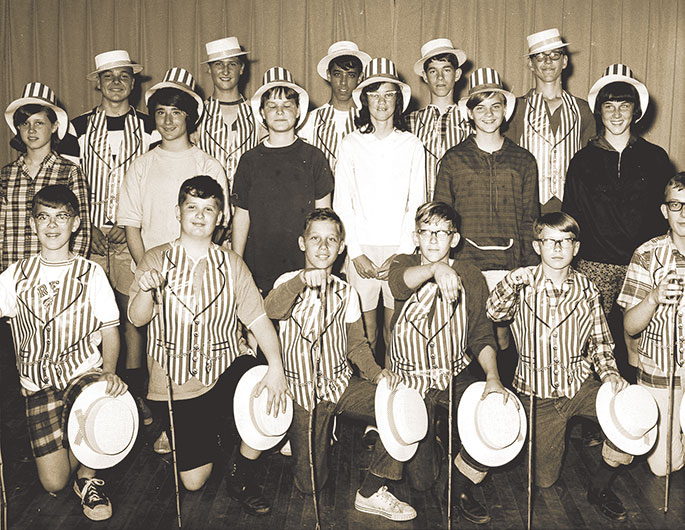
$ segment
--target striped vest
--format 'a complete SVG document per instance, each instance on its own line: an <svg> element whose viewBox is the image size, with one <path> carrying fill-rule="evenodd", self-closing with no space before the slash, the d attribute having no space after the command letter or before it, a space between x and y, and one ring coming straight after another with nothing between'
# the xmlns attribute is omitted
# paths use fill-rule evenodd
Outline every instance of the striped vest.
<svg viewBox="0 0 685 530"><path fill-rule="evenodd" d="M119 201L119 191L126 171L134 159L145 152L148 147L144 142L145 128L143 121L132 107L125 118L123 139L116 160L113 158L108 138L106 114L103 110L95 109L88 117L88 122L84 138L83 150L81 163L90 187L91 197L91 216L94 226L101 227L108 222L116 223L116 213Z"/></svg>
<svg viewBox="0 0 685 530"><path fill-rule="evenodd" d="M331 171L335 172L335 167L337 160L339 140L356 129L354 121L358 114L356 107L352 107L349 112L344 131L340 134L336 130L334 118L335 109L332 105L328 104L314 111L314 120L312 137L313 145L320 149L325 155L331 167Z"/></svg>
<svg viewBox="0 0 685 530"><path fill-rule="evenodd" d="M529 94L526 98L526 104L523 123L523 131L520 141L520 146L531 152L535 157L538 165L539 195L540 204L544 204L554 196L562 200L563 196L566 172L571 159L581 147L581 122L580 111L575 98L563 90L562 99L560 124L555 134L552 130L546 105L542 94L536 93Z"/></svg>
<svg viewBox="0 0 685 530"><path fill-rule="evenodd" d="M164 252L162 273L166 280L163 312L154 316L148 329L148 352L162 367L166 367L168 355L170 377L176 384L181 385L193 376L206 386L211 386L239 355L239 331L235 295L228 255L215 246L209 247L207 259L207 266L203 274L200 291L193 294L193 264L182 245L176 244ZM162 314L165 318L162 329Z"/></svg>
<svg viewBox="0 0 685 530"><path fill-rule="evenodd" d="M225 123L222 116L220 101L209 97L205 102L205 111L203 119L198 128L199 137L198 146L203 151L217 159L225 170L227 175L230 190L232 190L233 179L241 156L258 144L259 130L249 102L244 101L238 105L238 114L235 122L231 127ZM230 129L233 125L235 129L231 136Z"/></svg>
<svg viewBox="0 0 685 530"><path fill-rule="evenodd" d="M418 390L423 397L432 387L442 391L449 385L450 375L457 376L470 362L466 355L468 323L466 294L462 289L459 303L455 306L438 295L438 286L433 281L425 284L410 296L402 308L392 333L390 353L391 369L402 376L403 380L409 387ZM452 327L455 333L451 336Z"/></svg>
<svg viewBox="0 0 685 530"><path fill-rule="evenodd" d="M424 146L426 153L426 180L427 200L432 200L440 162L446 151L461 142L470 134L471 130L467 116L463 114L457 104L450 106L442 116L437 106L431 105L417 111L410 113L409 118L410 131L420 139Z"/></svg>
<svg viewBox="0 0 685 530"><path fill-rule="evenodd" d="M92 334L98 330L102 323L97 319L89 302L89 282L94 270L93 264L80 256L76 256L66 273L62 284L49 308L44 309L39 290L40 255L35 255L18 263L14 275L17 297L17 316L11 319L11 324L19 373L40 388L53 387L59 390L65 389L80 366L91 356L100 352L90 339Z"/></svg>
<svg viewBox="0 0 685 530"><path fill-rule="evenodd" d="M352 371L347 358L347 332L345 319L350 297L357 295L350 285L335 276L331 276L332 280L325 301L325 307L322 314L322 306L317 290L307 288L297 298L290 318L279 323L279 334L281 343L285 376L294 395L295 402L307 410L312 410L311 396L312 386L316 384L316 402L324 400L334 403L338 401L347 387Z"/></svg>

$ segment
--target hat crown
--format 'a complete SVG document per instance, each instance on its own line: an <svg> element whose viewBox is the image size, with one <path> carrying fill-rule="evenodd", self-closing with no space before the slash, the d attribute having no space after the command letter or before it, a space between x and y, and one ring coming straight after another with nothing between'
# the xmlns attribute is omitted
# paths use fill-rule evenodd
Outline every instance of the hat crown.
<svg viewBox="0 0 685 530"><path fill-rule="evenodd" d="M421 53L422 57L425 57L435 50L438 49L454 49L454 46L451 40L447 38L438 38L427 42L421 47Z"/></svg>
<svg viewBox="0 0 685 530"><path fill-rule="evenodd" d="M182 85L194 92L195 92L195 81L191 73L183 68L179 67L173 67L166 72L164 77L163 82L167 82Z"/></svg>
<svg viewBox="0 0 685 530"><path fill-rule="evenodd" d="M636 79L631 69L627 65L619 63L609 65L604 72L603 77L610 76L620 76L629 78Z"/></svg>
<svg viewBox="0 0 685 530"><path fill-rule="evenodd" d="M282 82L286 83L295 84L293 78L292 74L286 68L282 67L272 67L265 72L263 76L263 85L270 83L275 83Z"/></svg>
<svg viewBox="0 0 685 530"><path fill-rule="evenodd" d="M207 54L210 56L226 51L242 51L237 37L228 37L212 41L205 44Z"/></svg>
<svg viewBox="0 0 685 530"><path fill-rule="evenodd" d="M130 56L126 50L115 50L101 53L95 56L95 60L96 70L100 70L111 64L130 64L131 62Z"/></svg>
<svg viewBox="0 0 685 530"><path fill-rule="evenodd" d="M397 70L395 64L390 59L384 58L373 58L364 68L362 72L362 81L375 76L388 77L393 79L399 81Z"/></svg>
<svg viewBox="0 0 685 530"><path fill-rule="evenodd" d="M359 48L357 44L351 41L338 41L329 46L327 55L339 54L341 52L360 52Z"/></svg>
<svg viewBox="0 0 685 530"><path fill-rule="evenodd" d="M637 385L630 385L612 397L611 407L612 415L618 426L627 433L632 438L636 439L642 437L655 426L658 420L658 411L656 403L647 390Z"/></svg>
<svg viewBox="0 0 685 530"><path fill-rule="evenodd" d="M527 39L529 51L528 50L529 55L535 54L540 52L547 51L568 45L562 41L559 30L555 28L544 30L527 36Z"/></svg>
<svg viewBox="0 0 685 530"><path fill-rule="evenodd" d="M475 90L485 88L494 88L503 89L502 81L497 71L488 67L483 67L478 69L469 76L469 85L468 89L469 93Z"/></svg>
<svg viewBox="0 0 685 530"><path fill-rule="evenodd" d="M521 420L513 399L508 399L505 405L501 394L491 393L478 403L474 411L476 416L476 428L479 438L491 449L500 450L510 446L517 440L521 431Z"/></svg>
<svg viewBox="0 0 685 530"><path fill-rule="evenodd" d="M44 100L52 105L56 105L56 97L54 91L49 87L39 82L33 82L25 85L21 98L35 98Z"/></svg>
<svg viewBox="0 0 685 530"><path fill-rule="evenodd" d="M389 401L388 405L390 425L393 434L398 441L406 445L410 445L419 441L424 438L428 425L428 420L425 405L420 395L415 390L404 387L390 392L388 397Z"/></svg>
<svg viewBox="0 0 685 530"><path fill-rule="evenodd" d="M127 405L121 401L106 395L95 400L88 408L85 413L85 425L81 432L87 445L94 451L104 455L117 455L128 447L132 439L135 426L131 411Z"/></svg>

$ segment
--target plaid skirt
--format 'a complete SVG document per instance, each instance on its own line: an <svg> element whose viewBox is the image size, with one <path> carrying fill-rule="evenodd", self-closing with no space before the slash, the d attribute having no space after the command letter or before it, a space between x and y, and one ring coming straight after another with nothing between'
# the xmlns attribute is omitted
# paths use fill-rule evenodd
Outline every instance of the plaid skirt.
<svg viewBox="0 0 685 530"><path fill-rule="evenodd" d="M63 392L50 387L25 396L26 414L32 453L35 458L47 455L68 447L68 443L65 428L71 406L84 387L100 379L101 371L89 371L72 381Z"/></svg>

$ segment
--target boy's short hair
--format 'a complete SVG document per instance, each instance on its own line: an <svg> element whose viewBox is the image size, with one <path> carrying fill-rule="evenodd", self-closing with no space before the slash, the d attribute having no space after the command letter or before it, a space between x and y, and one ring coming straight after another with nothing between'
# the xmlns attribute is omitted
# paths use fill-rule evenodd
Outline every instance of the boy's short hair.
<svg viewBox="0 0 685 530"><path fill-rule="evenodd" d="M28 104L20 107L16 110L13 116L13 120L14 126L17 132L10 142L10 146L21 152L26 152L26 146L21 138L19 127L25 123L29 117L40 112L45 112L47 117L51 124L55 124L58 120L56 114L52 108L39 104ZM58 132L56 130L51 137L51 147L54 148L59 142Z"/></svg>
<svg viewBox="0 0 685 530"><path fill-rule="evenodd" d="M685 172L679 172L670 179L665 187L664 192L664 202L666 201L669 189L674 189L679 191L685 189Z"/></svg>
<svg viewBox="0 0 685 530"><path fill-rule="evenodd" d="M182 184L179 191L178 200L179 207L183 205L189 195L201 199L207 199L214 198L217 204L219 211L223 213L224 205L224 195L223 190L218 182L210 176L206 175L198 175L185 180Z"/></svg>
<svg viewBox="0 0 685 530"><path fill-rule="evenodd" d="M359 112L359 116L355 118L355 126L360 129L360 133L365 134L372 134L375 130L370 118L370 113L368 107L368 93L377 91L384 82L376 82L368 85L363 88L360 97L362 107ZM396 89L397 95L395 101L395 108L393 116L393 126L400 131L408 131L409 129L403 112L404 104L402 91L400 87L396 85Z"/></svg>
<svg viewBox="0 0 685 530"><path fill-rule="evenodd" d="M36 215L39 206L54 208L64 208L72 215L78 215L79 209L79 205L77 197L69 188L64 185L49 185L42 188L33 196L31 209L33 217Z"/></svg>
<svg viewBox="0 0 685 530"><path fill-rule="evenodd" d="M441 53L434 56L427 60L423 64L423 69L424 73L427 73L428 68L432 62L437 61L447 61L453 66L455 70L459 69L459 65L457 57L452 53Z"/></svg>
<svg viewBox="0 0 685 530"><path fill-rule="evenodd" d="M485 92L480 92L472 95L467 99L466 105L468 109L472 110L478 105L487 99L494 97L498 98L502 104L506 107L507 102L506 98L502 92L496 91L487 91Z"/></svg>
<svg viewBox="0 0 685 530"><path fill-rule="evenodd" d="M540 216L533 224L533 232L536 239L538 239L545 228L549 228L563 232L572 233L575 239L579 239L580 233L580 228L578 222L571 216L564 212L552 212Z"/></svg>
<svg viewBox="0 0 685 530"><path fill-rule="evenodd" d="M147 104L150 116L154 119L156 110L159 105L169 106L173 106L181 110L186 113L186 126L188 134L194 130L199 117L197 107L197 102L191 95L184 91L171 87L165 87L154 92L150 97Z"/></svg>
<svg viewBox="0 0 685 530"><path fill-rule="evenodd" d="M594 114L600 125L602 123L601 116L601 108L604 103L608 101L631 102L634 106L633 116L631 126L635 121L641 117L642 113L639 95L635 87L628 83L621 81L617 81L608 84L601 88L597 96Z"/></svg>
<svg viewBox="0 0 685 530"><path fill-rule="evenodd" d="M345 240L345 230L342 221L336 212L330 208L327 207L323 208L317 208L313 210L305 217L303 234L306 234L311 224L316 221L329 221L336 224L342 240Z"/></svg>
<svg viewBox="0 0 685 530"><path fill-rule="evenodd" d="M458 232L460 228L461 218L457 211L450 205L444 202L438 201L430 201L422 205L417 209L415 217L415 226L417 227L422 223L428 223L441 220L446 221L449 223L452 229Z"/></svg>
<svg viewBox="0 0 685 530"><path fill-rule="evenodd" d="M292 88L284 86L276 86L267 90L262 94L260 102L260 110L263 109L266 102L270 97L294 100L299 107L299 93Z"/></svg>
<svg viewBox="0 0 685 530"><path fill-rule="evenodd" d="M346 71L351 70L355 70L360 74L363 68L361 60L357 57L352 55L341 55L330 60L327 70L330 73L334 65Z"/></svg>

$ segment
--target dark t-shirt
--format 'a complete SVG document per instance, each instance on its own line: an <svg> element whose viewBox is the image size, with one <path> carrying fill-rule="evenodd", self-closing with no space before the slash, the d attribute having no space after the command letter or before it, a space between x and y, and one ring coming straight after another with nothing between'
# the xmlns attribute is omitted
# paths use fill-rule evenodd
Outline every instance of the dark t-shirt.
<svg viewBox="0 0 685 530"><path fill-rule="evenodd" d="M268 147L261 144L242 155L235 176L233 188L233 203L238 207L248 211L250 215L250 226L244 256L258 286L264 296L270 291L274 282L281 274L304 267L304 256L297 243L298 237L302 234L305 216L315 208L315 200L321 199L333 191L333 180L328 161L323 153L317 148L298 139L287 147Z"/></svg>

